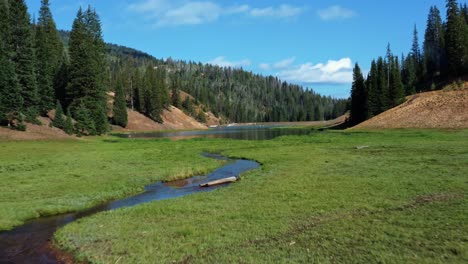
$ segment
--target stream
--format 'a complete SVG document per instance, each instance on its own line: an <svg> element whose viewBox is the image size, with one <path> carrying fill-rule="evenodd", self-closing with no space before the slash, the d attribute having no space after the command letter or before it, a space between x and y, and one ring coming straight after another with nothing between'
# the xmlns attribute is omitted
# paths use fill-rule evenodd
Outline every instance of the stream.
<svg viewBox="0 0 468 264"><path fill-rule="evenodd" d="M200 188L199 184L219 179L233 176L238 177L242 173L260 167L258 163L253 161L238 159L232 160L217 154L209 154L205 153L203 156L214 159L228 161L225 165L209 174L205 176L196 176L182 180L170 182L158 182L145 186L145 192L130 197L109 202L85 211L35 219L29 221L23 225L9 231L0 232L0 263L44 263L49 264L60 263L55 255L50 249L50 243L56 230L61 227L78 219L92 215L97 213L140 204L158 200L171 199L199 192L206 192L221 188L227 187L229 184Z"/></svg>

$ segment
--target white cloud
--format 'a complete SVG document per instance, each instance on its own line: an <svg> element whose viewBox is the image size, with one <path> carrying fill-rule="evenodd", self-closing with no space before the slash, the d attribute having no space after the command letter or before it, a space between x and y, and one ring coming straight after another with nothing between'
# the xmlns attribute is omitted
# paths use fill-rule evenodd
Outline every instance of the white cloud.
<svg viewBox="0 0 468 264"><path fill-rule="evenodd" d="M189 25L202 24L215 21L224 16L241 15L257 18L265 17L280 18L285 18L297 16L303 12L303 8L283 4L277 7L272 6L263 8L254 8L248 5L223 6L215 2L211 1L172 0L174 1L164 0L145 0L138 3L129 5L127 10L146 15L152 22L154 26L159 27L166 26Z"/></svg>
<svg viewBox="0 0 468 264"><path fill-rule="evenodd" d="M278 7L274 7L258 8L254 8L249 11L250 15L254 17L280 17L278 18L291 17L296 16L301 14L304 10L303 8L291 6L286 4L283 4Z"/></svg>
<svg viewBox="0 0 468 264"><path fill-rule="evenodd" d="M166 0L146 0L146 1L135 4L131 4L128 8L133 11L140 12L153 12L159 10L164 10L169 8L170 6L170 2Z"/></svg>
<svg viewBox="0 0 468 264"><path fill-rule="evenodd" d="M227 60L224 56L220 56L216 58L207 62L208 64L217 65L221 67L225 67L238 68L251 65L251 61L247 59L246 59L239 61L231 61Z"/></svg>
<svg viewBox="0 0 468 264"><path fill-rule="evenodd" d="M352 10L344 8L338 5L334 5L329 7L325 9L319 10L317 13L318 15L321 19L326 21L333 20L347 19L356 16L356 13Z"/></svg>
<svg viewBox="0 0 468 264"><path fill-rule="evenodd" d="M221 7L211 2L191 2L181 6L177 8L171 9L164 13L155 26L178 25L190 25L201 24L214 21L218 19L221 14Z"/></svg>
<svg viewBox="0 0 468 264"><path fill-rule="evenodd" d="M352 62L350 58L343 58L337 61L331 60L326 63L321 63L315 64L311 63L307 63L290 67L290 68L280 71L277 75L281 78L292 82L314 84L320 83L324 83L343 84L352 83Z"/></svg>
<svg viewBox="0 0 468 264"><path fill-rule="evenodd" d="M273 66L274 68L279 69L287 68L293 64L295 60L295 57L293 57L274 63Z"/></svg>
<svg viewBox="0 0 468 264"><path fill-rule="evenodd" d="M271 67L270 64L266 63L260 63L259 65L260 69L267 71L270 70Z"/></svg>

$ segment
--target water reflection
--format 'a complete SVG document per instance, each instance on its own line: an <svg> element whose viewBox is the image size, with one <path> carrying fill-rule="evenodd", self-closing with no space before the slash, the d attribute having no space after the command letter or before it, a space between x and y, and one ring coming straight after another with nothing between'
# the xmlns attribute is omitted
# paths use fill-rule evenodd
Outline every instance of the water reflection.
<svg viewBox="0 0 468 264"><path fill-rule="evenodd" d="M115 136L126 138L169 138L173 140L189 139L194 138L225 138L243 140L267 140L286 135L308 135L311 131L310 129L288 128L280 128L271 126L267 127L263 126L243 126L241 127L227 127L197 131L187 131L165 132L138 133L118 134Z"/></svg>

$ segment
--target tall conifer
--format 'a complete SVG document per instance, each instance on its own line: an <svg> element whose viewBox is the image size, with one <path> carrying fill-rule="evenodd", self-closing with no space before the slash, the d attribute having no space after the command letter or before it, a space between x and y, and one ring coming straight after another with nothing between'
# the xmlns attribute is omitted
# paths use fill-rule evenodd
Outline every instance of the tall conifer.
<svg viewBox="0 0 468 264"><path fill-rule="evenodd" d="M11 124L12 119L17 118L21 120L20 111L23 104L20 87L16 77L15 66L11 59L12 55L11 42L11 36L8 4L6 0L0 0L0 125L7 125Z"/></svg>
<svg viewBox="0 0 468 264"><path fill-rule="evenodd" d="M113 122L114 124L122 127L126 127L127 125L128 120L126 103L124 89L121 81L118 81L117 84L115 91L114 103L113 108Z"/></svg>
<svg viewBox="0 0 468 264"><path fill-rule="evenodd" d="M465 54L465 29L464 24L460 15L458 5L456 0L447 0L447 17L446 28L445 41L449 74L452 77L456 77L462 74L464 65Z"/></svg>
<svg viewBox="0 0 468 264"><path fill-rule="evenodd" d="M23 0L16 1L9 1L10 5L11 44L12 48L13 48L12 59L15 65L15 70L23 100L22 111L26 116L29 121L35 120L38 113L37 109L39 101L36 82L35 69L35 57L32 28L30 22L30 17L27 11L27 7Z"/></svg>
<svg viewBox="0 0 468 264"><path fill-rule="evenodd" d="M358 64L356 64L353 70L353 82L351 92L351 110L350 117L352 125L358 124L364 121L368 118L368 95L366 90L365 83L361 70Z"/></svg>
<svg viewBox="0 0 468 264"><path fill-rule="evenodd" d="M102 134L108 131L107 109L106 104L107 100L105 86L104 87L105 60L104 45L99 18L95 11L89 7L84 13L80 8L74 21L72 30L70 36L70 44L69 51L70 55L69 82L66 90L74 115L77 115L77 109L83 105L87 108L90 118L94 125L94 128L97 134Z"/></svg>
<svg viewBox="0 0 468 264"><path fill-rule="evenodd" d="M49 0L41 0L41 5L38 22L36 26L36 50L37 64L36 68L37 72L37 81L40 98L40 111L44 113L54 107L55 97L54 86L54 78L60 65L63 52L63 44L59 35L49 7Z"/></svg>
<svg viewBox="0 0 468 264"><path fill-rule="evenodd" d="M58 128L63 129L65 125L64 114L63 109L59 100L57 100L56 105L55 111L55 115L54 119L52 123L53 126Z"/></svg>
<svg viewBox="0 0 468 264"><path fill-rule="evenodd" d="M423 48L424 52L424 62L427 74L427 79L433 79L433 78L441 75L444 67L445 55L445 50L444 30L440 13L436 6L431 6L427 21L427 25L425 33Z"/></svg>

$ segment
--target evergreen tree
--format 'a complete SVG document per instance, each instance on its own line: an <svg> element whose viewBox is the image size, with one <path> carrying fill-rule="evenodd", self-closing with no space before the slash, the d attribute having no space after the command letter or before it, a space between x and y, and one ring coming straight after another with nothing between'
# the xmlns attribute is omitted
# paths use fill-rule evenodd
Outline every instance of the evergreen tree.
<svg viewBox="0 0 468 264"><path fill-rule="evenodd" d="M72 135L75 129L73 123L71 113L69 108L68 108L65 122L63 130L69 135Z"/></svg>
<svg viewBox="0 0 468 264"><path fill-rule="evenodd" d="M420 84L420 83L423 79L424 72L423 70L422 63L422 59L421 52L419 46L419 42L418 33L416 25L414 25L413 34L413 39L411 51L409 56L411 59L412 67L414 68L415 74L415 80L413 84L411 89L407 89L408 92L413 93Z"/></svg>
<svg viewBox="0 0 468 264"><path fill-rule="evenodd" d="M65 125L65 121L63 117L64 115L63 109L61 105L59 100L57 100L56 105L55 111L55 115L54 119L52 123L53 126L58 128L63 129Z"/></svg>
<svg viewBox="0 0 468 264"><path fill-rule="evenodd" d="M464 37L466 33L463 21L462 20L456 0L447 0L447 17L446 28L445 41L449 76L454 77L460 76L463 72L464 63L465 57L465 37Z"/></svg>
<svg viewBox="0 0 468 264"><path fill-rule="evenodd" d="M180 80L178 79L174 80L173 79L172 85L172 89L171 97L172 105L178 108L179 108L181 104L180 93Z"/></svg>
<svg viewBox="0 0 468 264"><path fill-rule="evenodd" d="M108 132L107 110L106 103L107 101L104 84L104 72L105 67L104 54L104 47L99 18L96 13L89 7L84 13L80 8L74 21L72 30L70 36L69 52L70 56L69 81L66 91L72 108L72 112L76 115L77 107L78 104L83 104L88 110L96 132L102 134Z"/></svg>
<svg viewBox="0 0 468 264"><path fill-rule="evenodd" d="M351 92L351 110L350 114L351 124L354 125L358 124L364 121L368 118L368 96L365 85L365 81L362 74L361 70L358 64L356 64L353 70L353 82Z"/></svg>
<svg viewBox="0 0 468 264"><path fill-rule="evenodd" d="M11 42L11 36L8 3L4 0L0 0L0 125L16 125L12 122L16 120L15 119L21 123L22 120L20 112L23 101L19 84L16 77L15 66L11 59L12 55Z"/></svg>
<svg viewBox="0 0 468 264"><path fill-rule="evenodd" d="M378 83L379 78L377 68L377 64L374 59L371 64L371 67L369 75L367 79L368 96L369 116L369 117L374 116L380 113L379 98L380 94L379 89L379 81Z"/></svg>
<svg viewBox="0 0 468 264"><path fill-rule="evenodd" d="M206 121L206 115L201 109L199 112L198 110L197 118L196 118L199 122L204 123L206 123L207 119Z"/></svg>
<svg viewBox="0 0 468 264"><path fill-rule="evenodd" d="M33 35L29 16L26 5L23 0L16 1L9 1L10 5L11 44L12 49L13 47L12 60L15 65L15 70L23 100L22 111L26 116L27 120L31 121L35 120L38 114L37 108L39 100L36 83L35 68L35 56L33 40Z"/></svg>
<svg viewBox="0 0 468 264"><path fill-rule="evenodd" d="M186 96L186 97L182 105L182 106L189 115L193 115L194 110L192 100L188 97L190 96Z"/></svg>
<svg viewBox="0 0 468 264"><path fill-rule="evenodd" d="M388 94L387 77L386 79L387 73L387 66L385 62L382 57L379 57L377 61L377 75L378 91L377 89L379 96L378 95L377 105L378 113L380 113L388 109Z"/></svg>
<svg viewBox="0 0 468 264"><path fill-rule="evenodd" d="M43 114L54 107L55 97L53 83L54 85L54 78L60 65L63 52L63 44L59 35L49 7L49 0L41 0L41 5L38 22L36 26L36 52L37 62L36 66L38 91L40 96L40 110Z"/></svg>
<svg viewBox="0 0 468 264"><path fill-rule="evenodd" d="M442 20L440 16L440 12L435 5L430 10L427 21L427 25L425 33L424 44L424 64L426 69L427 75L427 79L432 80L436 77L441 75L444 67L445 55L445 50L444 30Z"/></svg>
<svg viewBox="0 0 468 264"><path fill-rule="evenodd" d="M92 119L90 110L87 108L83 102L80 102L77 107L75 111L74 119L76 120L75 128L77 136L88 135L96 135L97 133L95 125L93 120Z"/></svg>
<svg viewBox="0 0 468 264"><path fill-rule="evenodd" d="M396 106L401 103L404 98L404 90L403 85L401 81L400 69L399 65L398 60L395 56L394 58L390 64L391 73L390 77L389 98L390 107L392 107Z"/></svg>
<svg viewBox="0 0 468 264"><path fill-rule="evenodd" d="M115 92L115 96L113 110L113 122L114 124L122 127L126 127L127 125L128 120L126 103L124 91L123 86L121 82L118 82L116 88Z"/></svg>
<svg viewBox="0 0 468 264"><path fill-rule="evenodd" d="M169 106L171 102L169 95L169 94L166 83L166 69L162 67L158 67L156 70L157 86L157 90L156 92L158 96L158 109L160 109L161 114L163 109L169 107Z"/></svg>
<svg viewBox="0 0 468 264"><path fill-rule="evenodd" d="M419 46L419 42L418 33L416 25L414 25L413 34L413 39L411 52L411 56L418 68L421 61L421 54Z"/></svg>
<svg viewBox="0 0 468 264"><path fill-rule="evenodd" d="M65 51L62 57L61 64L55 76L54 81L55 94L56 98L62 102L64 106L68 106L71 102L67 100L68 98L66 93L66 89L69 81L69 66L70 68L68 56Z"/></svg>

